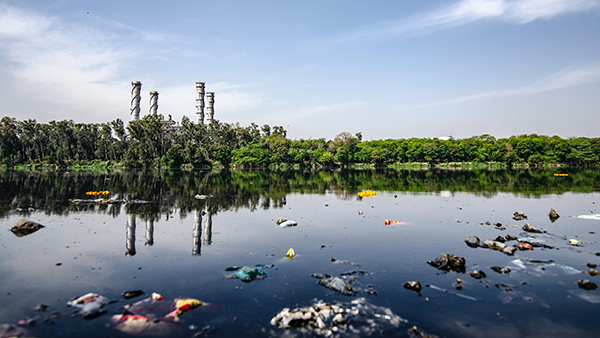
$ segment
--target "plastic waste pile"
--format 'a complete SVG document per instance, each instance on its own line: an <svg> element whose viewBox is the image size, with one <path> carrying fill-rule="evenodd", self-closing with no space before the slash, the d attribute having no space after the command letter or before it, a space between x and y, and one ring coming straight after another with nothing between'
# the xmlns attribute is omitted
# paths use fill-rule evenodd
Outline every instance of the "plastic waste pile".
<svg viewBox="0 0 600 338"><path fill-rule="evenodd" d="M269 266L261 264L258 264L253 267L246 266L238 267L229 267L224 270L227 272L233 272L235 273L226 275L227 278L237 278L245 282L250 282L254 280L258 280L266 278L267 274L262 269L268 268Z"/></svg>

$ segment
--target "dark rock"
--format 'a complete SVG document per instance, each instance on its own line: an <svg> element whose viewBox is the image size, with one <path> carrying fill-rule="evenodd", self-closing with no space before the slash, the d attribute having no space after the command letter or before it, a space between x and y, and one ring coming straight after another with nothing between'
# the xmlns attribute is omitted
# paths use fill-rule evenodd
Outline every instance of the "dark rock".
<svg viewBox="0 0 600 338"><path fill-rule="evenodd" d="M40 304L36 307L36 311L46 311L48 307L48 306L44 304Z"/></svg>
<svg viewBox="0 0 600 338"><path fill-rule="evenodd" d="M492 266L491 269L496 272L502 274L508 274L512 271L509 268L505 267L496 266Z"/></svg>
<svg viewBox="0 0 600 338"><path fill-rule="evenodd" d="M579 288L587 290L593 290L597 289L598 285L594 283L586 279L587 280L581 280L577 281Z"/></svg>
<svg viewBox="0 0 600 338"><path fill-rule="evenodd" d="M486 275L483 271L479 271L475 270L476 271L469 272L470 276L476 279L481 279L486 277Z"/></svg>
<svg viewBox="0 0 600 338"><path fill-rule="evenodd" d="M509 241L515 240L519 239L515 236L509 234L505 236L506 241Z"/></svg>
<svg viewBox="0 0 600 338"><path fill-rule="evenodd" d="M122 296L126 299L129 299L137 297L145 293L141 290L129 290L124 292L123 292Z"/></svg>
<svg viewBox="0 0 600 338"><path fill-rule="evenodd" d="M587 263L587 265L589 268L593 268L592 269L597 267L597 264L589 263Z"/></svg>
<svg viewBox="0 0 600 338"><path fill-rule="evenodd" d="M527 219L527 217L523 212L519 211L518 211L513 214L513 219L518 221L522 220Z"/></svg>
<svg viewBox="0 0 600 338"><path fill-rule="evenodd" d="M532 226L528 223L527 223L523 226L522 230L527 232L538 233L543 233L545 232Z"/></svg>
<svg viewBox="0 0 600 338"><path fill-rule="evenodd" d="M549 217L552 223L553 223L561 216L553 209L551 209L549 213Z"/></svg>
<svg viewBox="0 0 600 338"><path fill-rule="evenodd" d="M464 240L469 247L476 248L480 246L480 239L476 236L471 236Z"/></svg>
<svg viewBox="0 0 600 338"><path fill-rule="evenodd" d="M406 331L411 338L437 338L438 336L430 334L427 333L419 329L415 326L414 326Z"/></svg>
<svg viewBox="0 0 600 338"><path fill-rule="evenodd" d="M22 237L33 233L44 227L44 226L40 224L35 222L22 219L18 219L11 229L12 232L18 237Z"/></svg>
<svg viewBox="0 0 600 338"><path fill-rule="evenodd" d="M403 284L403 287L409 290L414 291L418 293L420 293L420 291L422 287L419 281L408 281Z"/></svg>
<svg viewBox="0 0 600 338"><path fill-rule="evenodd" d="M464 273L465 271L465 260L463 257L459 257L451 254L445 253L441 253L435 260L426 262L430 265L438 269L446 271L452 271Z"/></svg>
<svg viewBox="0 0 600 338"><path fill-rule="evenodd" d="M504 237L500 236L499 236L494 240L497 242L505 243L506 241L506 239Z"/></svg>

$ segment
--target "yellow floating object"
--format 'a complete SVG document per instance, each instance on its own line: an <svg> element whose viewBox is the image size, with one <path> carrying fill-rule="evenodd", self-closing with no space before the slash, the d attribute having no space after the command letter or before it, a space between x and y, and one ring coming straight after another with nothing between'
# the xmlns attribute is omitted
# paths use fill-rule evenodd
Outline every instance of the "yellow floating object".
<svg viewBox="0 0 600 338"><path fill-rule="evenodd" d="M580 242L577 240L573 239L569 239L569 244L577 244Z"/></svg>
<svg viewBox="0 0 600 338"><path fill-rule="evenodd" d="M292 261L295 256L296 255L293 249L294 248L290 248L286 254L285 256Z"/></svg>
<svg viewBox="0 0 600 338"><path fill-rule="evenodd" d="M89 191L85 193L87 194L85 195L95 195L93 196L100 195L105 195L110 194L110 191Z"/></svg>
<svg viewBox="0 0 600 338"><path fill-rule="evenodd" d="M374 191L368 190L364 191L362 191L357 193L358 196L363 197L370 197L375 196L378 194Z"/></svg>
<svg viewBox="0 0 600 338"><path fill-rule="evenodd" d="M561 174L554 174L554 176L570 176L567 174L563 173Z"/></svg>

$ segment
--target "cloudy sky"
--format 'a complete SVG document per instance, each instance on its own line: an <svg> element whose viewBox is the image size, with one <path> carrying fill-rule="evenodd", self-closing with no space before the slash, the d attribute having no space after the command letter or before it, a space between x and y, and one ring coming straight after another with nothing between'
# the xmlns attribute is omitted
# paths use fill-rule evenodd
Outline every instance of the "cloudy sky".
<svg viewBox="0 0 600 338"><path fill-rule="evenodd" d="M498 137L529 134L600 137L600 0L547 0L359 1L350 0L304 1L259 0L255 1L178 1L0 0L0 116L47 121L69 119L79 122L104 122L118 118L129 121L131 80L142 81L142 114L148 114L149 91L159 91L159 112L179 120L184 115L195 121L195 81L202 81L215 95L215 119L230 123L288 126L288 138L332 138L340 132L362 133L365 139L453 136L460 138L489 133Z"/></svg>

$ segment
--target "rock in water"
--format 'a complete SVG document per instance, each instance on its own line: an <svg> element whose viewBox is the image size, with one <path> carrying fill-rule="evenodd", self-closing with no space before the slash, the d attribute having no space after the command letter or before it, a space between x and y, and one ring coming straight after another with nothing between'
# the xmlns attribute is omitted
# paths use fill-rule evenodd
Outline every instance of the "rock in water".
<svg viewBox="0 0 600 338"><path fill-rule="evenodd" d="M594 290L598 288L597 284L594 283L586 279L584 280L579 280L577 283L579 287L579 288L587 290Z"/></svg>
<svg viewBox="0 0 600 338"><path fill-rule="evenodd" d="M561 216L553 209L551 209L549 213L549 217L552 223L553 223Z"/></svg>
<svg viewBox="0 0 600 338"><path fill-rule="evenodd" d="M520 211L516 211L513 215L513 219L518 221L522 220L527 219L527 217L524 213Z"/></svg>
<svg viewBox="0 0 600 338"><path fill-rule="evenodd" d="M480 239L476 236L470 236L472 237L468 237L465 241L468 246L474 248L476 248L480 246Z"/></svg>
<svg viewBox="0 0 600 338"><path fill-rule="evenodd" d="M419 281L408 281L403 284L403 287L409 290L414 291L418 293L421 291L422 287Z"/></svg>
<svg viewBox="0 0 600 338"><path fill-rule="evenodd" d="M18 237L22 237L31 234L44 227L44 226L40 224L35 222L22 219L19 219L10 230Z"/></svg>

